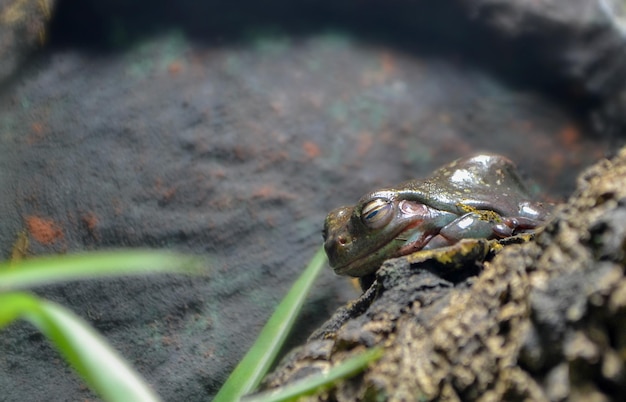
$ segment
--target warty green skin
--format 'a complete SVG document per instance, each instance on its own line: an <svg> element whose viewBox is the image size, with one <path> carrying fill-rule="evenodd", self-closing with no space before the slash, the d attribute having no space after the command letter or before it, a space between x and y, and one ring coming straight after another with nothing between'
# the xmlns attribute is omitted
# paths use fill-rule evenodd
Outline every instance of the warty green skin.
<svg viewBox="0 0 626 402"><path fill-rule="evenodd" d="M428 178L409 181L392 188L387 188L368 193L359 200L355 206L344 206L331 211L326 218L324 228L324 245L331 267L339 274L359 277L374 273L384 260L424 249L440 247L453 244L464 238L501 238L520 233L532 231L549 216L546 208L541 202L534 202L512 162L503 156L486 154L479 155L459 159L437 170Z"/></svg>

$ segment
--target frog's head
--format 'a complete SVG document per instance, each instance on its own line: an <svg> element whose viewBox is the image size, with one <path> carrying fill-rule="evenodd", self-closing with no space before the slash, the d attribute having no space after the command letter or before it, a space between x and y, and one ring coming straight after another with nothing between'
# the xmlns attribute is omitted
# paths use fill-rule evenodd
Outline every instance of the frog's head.
<svg viewBox="0 0 626 402"><path fill-rule="evenodd" d="M406 254L421 249L438 230L443 225L451 220L451 214L437 210L422 203L401 199L397 190L387 189L370 193L362 198L354 207L344 206L331 211L326 217L323 234L325 250L328 256L330 265L337 274L360 277L375 272L384 260Z"/></svg>
<svg viewBox="0 0 626 402"><path fill-rule="evenodd" d="M364 276L375 272L384 260L404 255L427 248L434 248L452 244L464 238L483 238L504 237L531 230L547 218L547 211L540 203L532 202L528 193L512 162L508 159L497 155L481 154L457 160L435 171L429 178L409 181L394 188L389 188L367 194L353 207L341 207L329 213L325 221L324 232L325 249L331 266L336 273L354 276Z"/></svg>

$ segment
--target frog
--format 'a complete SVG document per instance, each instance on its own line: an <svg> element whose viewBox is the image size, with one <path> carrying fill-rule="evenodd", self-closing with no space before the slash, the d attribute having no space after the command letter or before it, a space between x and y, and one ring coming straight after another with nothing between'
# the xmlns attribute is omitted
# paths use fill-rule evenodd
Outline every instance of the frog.
<svg viewBox="0 0 626 402"><path fill-rule="evenodd" d="M357 277L372 276L385 260L407 255L424 250L432 250L453 245L464 239L502 239L513 236L535 232L550 216L550 205L534 199L513 162L507 157L495 154L482 153L458 159L436 170L428 178L411 180L395 186L376 190L365 194L354 206L342 206L331 211L325 219L323 231L324 246L330 266L336 274Z"/></svg>

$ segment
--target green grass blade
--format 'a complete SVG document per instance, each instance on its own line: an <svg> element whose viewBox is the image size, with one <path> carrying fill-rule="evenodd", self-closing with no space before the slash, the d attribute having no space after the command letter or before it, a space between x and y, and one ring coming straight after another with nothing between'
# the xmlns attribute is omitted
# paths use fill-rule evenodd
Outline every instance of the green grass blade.
<svg viewBox="0 0 626 402"><path fill-rule="evenodd" d="M0 294L0 323L8 324L7 318L22 318L27 320L39 329L54 345L94 391L107 401L121 402L126 401L160 401L158 397L135 371L111 348L103 337L97 333L87 323L70 311L55 303L43 300L29 294L16 292Z"/></svg>
<svg viewBox="0 0 626 402"><path fill-rule="evenodd" d="M256 341L222 387L213 402L228 402L237 401L244 395L253 391L260 382L274 360L290 330L299 312L310 289L319 273L325 265L326 259L324 251L321 247L314 256L304 271L278 306L262 330Z"/></svg>
<svg viewBox="0 0 626 402"><path fill-rule="evenodd" d="M25 312L34 310L37 308L37 304L30 295L19 293L9 293L5 294L0 294L0 329L23 316Z"/></svg>
<svg viewBox="0 0 626 402"><path fill-rule="evenodd" d="M68 281L78 279L148 273L165 272L180 272L184 273L200 271L201 267L205 265L201 258L168 252L147 250L131 251L121 250L119 251L109 251L35 258L28 259L18 262L10 262L0 263L0 291Z"/></svg>
<svg viewBox="0 0 626 402"><path fill-rule="evenodd" d="M243 398L244 402L276 402L293 401L303 396L312 394L318 391L331 386L341 379L350 377L364 370L370 363L379 359L383 355L383 350L379 348L375 348L364 352L351 358L332 368L328 372L309 376L284 387Z"/></svg>

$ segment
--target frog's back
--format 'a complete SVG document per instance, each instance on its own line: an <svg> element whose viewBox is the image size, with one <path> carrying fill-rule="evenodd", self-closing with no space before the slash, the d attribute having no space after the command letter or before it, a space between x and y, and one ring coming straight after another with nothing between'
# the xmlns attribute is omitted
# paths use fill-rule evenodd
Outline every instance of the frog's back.
<svg viewBox="0 0 626 402"><path fill-rule="evenodd" d="M436 208L456 213L462 213L462 206L469 206L479 209L492 210L503 216L516 216L523 212L523 206L529 203L532 197L521 179L513 162L506 158L498 155L481 154L470 157L459 159L433 172L432 176L426 179L409 181L397 188L402 197L416 200Z"/></svg>

